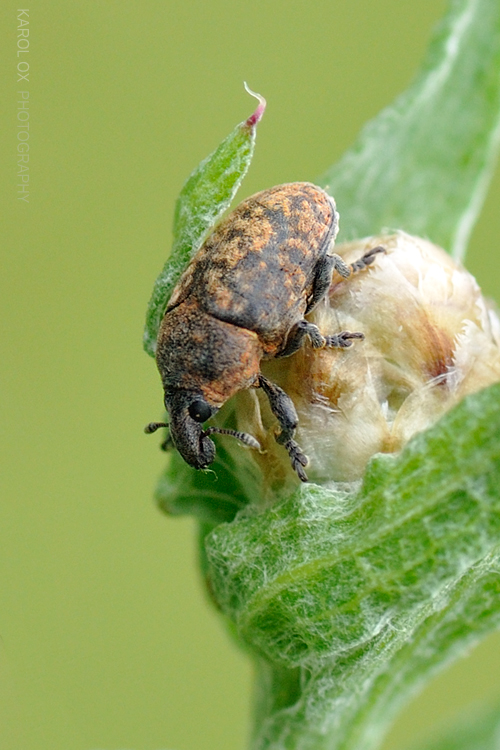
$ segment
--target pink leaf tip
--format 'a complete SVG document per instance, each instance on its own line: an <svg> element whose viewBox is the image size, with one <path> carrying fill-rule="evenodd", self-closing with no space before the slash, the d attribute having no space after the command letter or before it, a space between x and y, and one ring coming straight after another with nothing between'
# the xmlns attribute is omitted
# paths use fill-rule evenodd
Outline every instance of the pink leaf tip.
<svg viewBox="0 0 500 750"><path fill-rule="evenodd" d="M248 86L246 82L244 82L244 86L246 91L251 95L258 99L259 103L254 113L245 121L244 125L249 128L255 127L261 119L264 113L266 106L266 101L264 97L257 93L251 90Z"/></svg>

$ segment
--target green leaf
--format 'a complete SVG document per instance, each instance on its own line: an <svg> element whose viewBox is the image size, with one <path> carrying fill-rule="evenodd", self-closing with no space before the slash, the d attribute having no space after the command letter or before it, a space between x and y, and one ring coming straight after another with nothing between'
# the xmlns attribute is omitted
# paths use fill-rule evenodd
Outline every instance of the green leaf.
<svg viewBox="0 0 500 750"><path fill-rule="evenodd" d="M375 747L397 708L435 670L500 623L500 384L465 399L433 428L415 437L398 457L382 455L372 460L360 490L348 492L305 484L288 499L262 513L240 515L232 523L218 525L206 539L211 591L224 612L235 622L240 638L261 655L261 670L268 673L265 682L274 683L269 674L286 673L294 698L268 696L257 722L255 749L281 748L363 750ZM297 701L297 669L302 690Z"/></svg>
<svg viewBox="0 0 500 750"><path fill-rule="evenodd" d="M218 523L232 520L237 512L256 499L262 483L257 466L249 455L249 450L238 445L224 444L221 440L217 446L216 460L212 468L205 471L197 471L188 466L178 452L173 452L165 471L158 483L156 491L156 498L161 509L166 513L172 515L182 515L189 514L197 516L200 520Z"/></svg>
<svg viewBox="0 0 500 750"><path fill-rule="evenodd" d="M257 663L254 750L370 750L376 747L399 706L437 670L500 623L500 389L498 385L466 399L432 429L414 438L399 456L381 455L372 460L362 486L304 486L292 493L285 484L277 493L264 484L248 451L234 442L218 441L214 472L195 472L175 453L157 490L161 507L171 514L190 512L200 516L206 541L202 562L213 594ZM320 181L337 198L344 240L377 233L386 226L426 236L461 258L491 174L500 128L500 3L496 0L452 0L449 13L436 33L423 69L409 90L365 128L358 142ZM158 326L175 281L229 201L248 165L243 158L235 178L233 157L251 147L239 128L189 180L177 205L173 259L157 283L148 314L145 349L153 355ZM231 401L221 421L231 427Z"/></svg>
<svg viewBox="0 0 500 750"><path fill-rule="evenodd" d="M202 161L190 176L181 191L175 208L172 251L162 271L156 280L147 311L143 343L145 351L151 356L155 357L157 334L170 296L184 269L197 252L207 234L228 207L239 187L248 169L253 155L256 133L256 127L264 112L266 104L264 98L250 91L247 86L247 91L258 98L259 104L254 113L245 121L239 124L222 142L215 151Z"/></svg>
<svg viewBox="0 0 500 750"><path fill-rule="evenodd" d="M365 127L355 145L318 181L335 197L341 216L339 240L346 240L380 233L383 228L401 229L418 236L427 237L459 258L464 256L469 236L482 205L495 160L500 132L500 3L496 0L453 0L448 15L437 29L422 69L411 87Z"/></svg>
<svg viewBox="0 0 500 750"><path fill-rule="evenodd" d="M221 436L217 442L217 448L215 460L208 470L196 471L184 461L178 452L173 451L157 486L155 496L160 508L169 515L182 515L191 514L210 525L233 520L238 511L249 505L257 503L263 492L263 479L260 471L253 458L253 451L233 439ZM231 400L221 411L213 421L236 430L235 400Z"/></svg>

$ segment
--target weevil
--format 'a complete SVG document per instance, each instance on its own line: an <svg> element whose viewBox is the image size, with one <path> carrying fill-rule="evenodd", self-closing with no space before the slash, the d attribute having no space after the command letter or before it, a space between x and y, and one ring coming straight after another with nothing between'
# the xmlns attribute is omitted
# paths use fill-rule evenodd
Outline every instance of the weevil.
<svg viewBox="0 0 500 750"><path fill-rule="evenodd" d="M148 434L168 425L169 435L163 446L175 446L187 463L198 469L206 469L215 459L215 445L209 436L215 433L228 434L255 448L260 447L256 439L245 433L204 425L235 393L248 388L262 388L281 429L276 439L288 452L292 466L302 481L307 481L305 470L308 460L293 437L299 419L291 398L261 373L261 360L292 356L309 339L314 350L326 347L347 348L364 333L344 331L324 336L317 327L305 318L326 295L335 270L344 278L369 266L384 249L376 246L350 266L332 251L338 228L338 216L334 200L322 189L310 183L296 182L274 187L256 194L242 202L209 236L183 273L173 291L160 326L157 342L156 359L163 385L165 405L170 423L151 422L145 429Z"/></svg>

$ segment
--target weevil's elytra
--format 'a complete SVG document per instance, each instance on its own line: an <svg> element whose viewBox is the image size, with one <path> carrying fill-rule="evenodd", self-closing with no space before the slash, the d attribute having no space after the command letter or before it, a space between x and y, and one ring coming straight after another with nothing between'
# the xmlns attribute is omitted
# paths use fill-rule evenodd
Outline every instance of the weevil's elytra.
<svg viewBox="0 0 500 750"><path fill-rule="evenodd" d="M335 239L338 223L333 200L317 187L303 182L280 186L253 196L242 203L210 236L184 274L173 293L167 312L189 297L206 313L218 319L257 333L267 356L274 356L283 346L289 331L295 322L303 317L314 283L316 267L325 255Z"/></svg>
<svg viewBox="0 0 500 750"><path fill-rule="evenodd" d="M311 183L289 183L261 192L247 199L217 227L185 270L173 292L159 330L156 358L164 389L171 441L188 463L196 468L206 468L215 458L215 446L208 436L221 430L213 427L204 430L202 426L226 401L239 391L251 387L262 388L282 429L276 440L283 444L300 479L307 480L304 469L307 459L293 438L298 419L294 405L285 392L261 375L260 360L291 355L299 349L307 336L314 348L329 347L346 348L363 333L346 331L326 336L304 318L327 293L335 269L344 277L367 267L384 248L375 248L350 267L331 252L338 229L338 217L333 198ZM256 446L253 436L224 430L248 445ZM146 430L153 432L161 424L153 422Z"/></svg>

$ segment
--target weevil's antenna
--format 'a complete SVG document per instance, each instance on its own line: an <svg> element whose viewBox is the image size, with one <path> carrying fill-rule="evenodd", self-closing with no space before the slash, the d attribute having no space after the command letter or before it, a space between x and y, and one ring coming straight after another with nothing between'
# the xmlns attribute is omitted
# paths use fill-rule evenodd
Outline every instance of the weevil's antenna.
<svg viewBox="0 0 500 750"><path fill-rule="evenodd" d="M254 449L261 450L261 446L259 442L252 436L246 433L237 431L230 429L214 427L209 427L203 432L202 436L204 437L214 433L232 436L244 444Z"/></svg>
<svg viewBox="0 0 500 750"><path fill-rule="evenodd" d="M145 426L144 431L147 434L151 434L155 432L159 429L163 427L168 427L168 423L156 422L152 422Z"/></svg>

